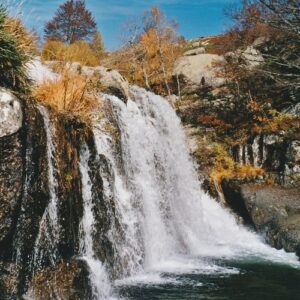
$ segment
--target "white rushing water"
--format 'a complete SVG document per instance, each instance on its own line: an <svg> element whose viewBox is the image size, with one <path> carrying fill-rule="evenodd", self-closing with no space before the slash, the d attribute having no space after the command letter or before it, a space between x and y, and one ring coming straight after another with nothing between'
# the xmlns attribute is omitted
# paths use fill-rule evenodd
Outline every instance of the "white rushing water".
<svg viewBox="0 0 300 300"><path fill-rule="evenodd" d="M56 244L59 239L58 212L57 208L58 202L57 189L58 185L55 172L55 168L54 164L55 158L54 156L55 152L55 148L53 135L54 129L50 121L48 112L46 108L42 106L38 106L39 111L43 117L46 136L47 146L47 155L48 181L49 195L50 199L40 222L39 231L35 244L35 249L33 261L34 267L38 267L40 262L44 255L44 251L46 250L51 263L54 265L58 258L58 254ZM42 239L44 240L44 244L42 248L40 244ZM45 248L45 242L47 246Z"/></svg>
<svg viewBox="0 0 300 300"><path fill-rule="evenodd" d="M126 105L114 96L101 95L105 100L111 103L113 114L120 130L122 158L118 158L113 139L103 131L101 122L95 126L94 132L99 155L102 154L109 160L112 171L113 184L104 182L104 193L109 197L113 197L116 208L116 214L124 232L123 240L111 228L110 238L119 255L116 259L116 265L119 258L123 271L116 284L130 284L134 281L142 281L160 278L157 274L166 273L208 273L237 272L237 270L218 266L206 258L245 260L258 260L291 264L298 264L296 255L276 250L265 244L259 236L237 223L233 215L214 200L202 190L193 162L190 157L184 133L179 119L167 101L161 97L148 92L140 88L131 88L132 99Z"/></svg>
<svg viewBox="0 0 300 300"><path fill-rule="evenodd" d="M109 278L114 277L116 286L140 284L180 284L176 278L165 274L237 274L239 269L218 265L217 260L235 260L271 262L298 265L296 255L276 250L265 244L259 236L237 223L233 215L203 191L185 139L185 135L179 119L167 101L161 97L134 86L131 90L132 99L126 105L115 96L101 95L102 100L110 106L112 118L119 132L114 135L103 118L95 122L93 130L98 154L100 171L103 182L103 195L110 223L110 230L105 234L111 243L114 255L113 266L114 270L107 269L105 262L100 262L94 250L94 245L98 242L95 238L95 216L93 198L93 187L89 171L90 152L87 146L83 146L80 152L80 161L79 165L81 176L83 204L83 216L80 226L80 252L90 269L90 280L92 284L94 299L111 299L116 297ZM51 201L48 210L50 215L52 206ZM54 153L50 142L50 154Z"/></svg>
<svg viewBox="0 0 300 300"><path fill-rule="evenodd" d="M100 261L96 259L93 247L93 235L95 220L93 211L92 192L92 185L91 180L89 174L89 162L90 154L86 145L81 149L80 156L80 161L79 165L81 176L82 189L83 205L83 215L82 220L80 226L80 251L82 258L86 261L88 266L90 270L90 279L92 287L92 292L94 299L112 299L112 294L111 285L104 265Z"/></svg>

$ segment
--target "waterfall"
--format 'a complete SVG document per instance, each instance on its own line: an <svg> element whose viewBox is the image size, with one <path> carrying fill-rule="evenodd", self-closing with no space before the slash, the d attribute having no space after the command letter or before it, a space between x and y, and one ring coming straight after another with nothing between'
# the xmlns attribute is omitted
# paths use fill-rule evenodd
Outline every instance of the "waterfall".
<svg viewBox="0 0 300 300"><path fill-rule="evenodd" d="M86 145L84 145L80 153L80 160L79 167L81 175L82 190L83 204L84 211L83 212L83 217L80 226L80 251L82 258L86 261L88 266L90 270L90 279L92 287L92 291L93 299L97 300L100 299L108 299L112 298L111 285L104 265L98 260L96 258L93 248L93 234L95 219L94 220L92 197L92 185L89 174L89 169L88 162L89 164L90 155L89 151Z"/></svg>
<svg viewBox="0 0 300 300"><path fill-rule="evenodd" d="M111 104L114 119L120 131L120 154L113 146L112 138L104 133L102 121L95 125L94 133L99 154L104 155L111 163L113 184L104 185L105 193L114 198L118 220L124 230L124 236L122 240L115 238L116 234L113 227L109 235L116 250L121 249L126 258L122 263L122 254L116 257L116 265L119 259L126 274L133 276L147 272L183 272L192 268L205 270L218 268L218 266L207 266L207 258L240 259L258 257L263 260L296 262L296 255L273 249L265 244L260 237L237 223L233 215L214 200L202 190L193 162L190 156L185 137L180 121L167 101L161 97L148 92L140 88L131 87L131 99L125 104L115 96L102 95L103 100Z"/></svg>
<svg viewBox="0 0 300 300"><path fill-rule="evenodd" d="M92 128L96 150L92 148L93 142L81 142L78 165L80 174L83 214L79 226L79 249L74 250L74 256L85 261L88 267L93 300L115 299L116 290L112 287L134 282L168 280L165 274L235 272L235 270L220 265L219 260L245 260L258 259L265 261L295 264L297 256L273 249L265 244L259 236L237 223L233 215L202 190L196 169L190 154L180 120L168 102L163 98L137 87L132 87L130 91L131 97L126 104L116 97L102 94L99 98L109 110L93 121ZM44 260L55 266L60 257L57 247L60 240L58 216L58 188L56 164L56 152L54 139L55 129L45 108L38 107L43 118L46 135L47 151L49 201L41 220L39 231L35 244L33 263L35 271ZM104 228L98 226L98 218L103 218ZM105 240L105 244L96 237L101 235ZM97 198L99 189L102 197Z"/></svg>
<svg viewBox="0 0 300 300"><path fill-rule="evenodd" d="M105 123L100 122L94 126L94 133L98 155L106 158L110 164L108 173L104 167L101 171L101 176L103 180L103 190L106 203L112 198L115 208L115 218L111 213L110 218L117 221L122 227L117 229L115 223L108 234L114 248L115 256L115 264L117 271L119 277L128 276L142 270L141 262L144 256L139 225L139 203L136 202L128 185L128 179L124 171L124 166L122 166L122 158L120 163L120 153L114 140L105 129ZM119 100L115 101L119 104Z"/></svg>
<svg viewBox="0 0 300 300"><path fill-rule="evenodd" d="M58 212L57 211L58 200L57 191L58 186L57 179L57 175L55 171L55 158L54 129L53 125L51 124L48 112L46 108L42 106L38 106L38 109L42 116L44 121L44 127L46 135L47 149L47 157L48 177L49 199L48 204L41 219L39 227L39 232L35 243L35 247L33 261L33 268L39 267L41 262L44 257L48 258L53 266L59 257L57 246L57 244L59 237Z"/></svg>

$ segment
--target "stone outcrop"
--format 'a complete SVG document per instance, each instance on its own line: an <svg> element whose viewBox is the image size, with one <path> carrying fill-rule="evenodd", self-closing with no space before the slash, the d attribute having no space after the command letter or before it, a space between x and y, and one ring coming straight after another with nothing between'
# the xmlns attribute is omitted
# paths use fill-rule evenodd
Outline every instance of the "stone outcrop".
<svg viewBox="0 0 300 300"><path fill-rule="evenodd" d="M290 186L298 186L300 182L300 142L297 136L286 136L283 134L277 133L279 134L262 134L251 137L246 144L234 146L231 151L235 161L241 164L250 164L255 166L264 168L273 178L277 182L283 185Z"/></svg>
<svg viewBox="0 0 300 300"><path fill-rule="evenodd" d="M99 84L99 89L103 92L115 95L121 99L126 103L129 97L129 84L124 78L118 71L106 68L102 66L94 67L83 66L79 63L74 62L67 65L67 66L71 71L78 72L85 75L93 77L93 79L97 79L97 83ZM52 66L59 62L53 61L49 61L42 64L39 58L36 58L27 64L27 72L29 77L33 82L35 84L41 84L48 80L49 81L55 80L59 79L59 75L55 73L51 70L51 66Z"/></svg>
<svg viewBox="0 0 300 300"><path fill-rule="evenodd" d="M193 49L193 56L192 54L182 57L177 61L175 66L174 73L180 76L183 76L187 82L187 86L191 87L188 89L194 89L200 87L204 84L207 84L215 87L224 84L224 78L218 77L216 74L217 68L212 65L218 62L223 61L223 57L218 55L212 54L195 54Z"/></svg>
<svg viewBox="0 0 300 300"><path fill-rule="evenodd" d="M0 88L0 137L7 136L12 134L16 132L21 128L23 119L21 106L19 100L10 92L2 88Z"/></svg>
<svg viewBox="0 0 300 300"><path fill-rule="evenodd" d="M73 69L83 74L97 78L100 86L101 91L110 94L112 94L123 100L126 103L129 97L129 84L124 78L118 71L106 68L102 66L94 67L89 67L85 66L81 67L80 64L74 63L72 65Z"/></svg>
<svg viewBox="0 0 300 300"><path fill-rule="evenodd" d="M129 97L129 85L127 81L122 77L120 73L115 70L108 69L104 67L98 67L94 70L99 73L100 77L99 79L100 83L104 89L103 91L110 94L111 93L115 95L121 99L126 103Z"/></svg>
<svg viewBox="0 0 300 300"><path fill-rule="evenodd" d="M242 216L244 220L248 225L252 226L259 232L264 235L267 242L278 249L284 249L289 252L295 252L300 256L300 188L287 188L279 186L270 186L245 183L235 180L223 180L222 185L225 197L228 203L238 215Z"/></svg>
<svg viewBox="0 0 300 300"><path fill-rule="evenodd" d="M187 56L193 56L195 55L204 54L206 51L204 47L200 47L198 48L192 49L185 52L184 55Z"/></svg>

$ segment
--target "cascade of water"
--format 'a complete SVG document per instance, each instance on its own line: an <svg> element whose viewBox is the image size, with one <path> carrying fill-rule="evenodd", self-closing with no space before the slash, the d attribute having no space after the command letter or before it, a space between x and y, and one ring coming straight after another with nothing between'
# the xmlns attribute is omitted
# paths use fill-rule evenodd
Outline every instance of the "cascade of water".
<svg viewBox="0 0 300 300"><path fill-rule="evenodd" d="M114 216L110 216L111 220L117 219L118 223L122 228L118 228L114 223L109 233L109 238L114 248L115 256L115 265L118 269L117 272L119 277L128 276L141 270L141 262L144 256L138 217L136 216L140 213L139 206L135 203L131 192L128 188L127 178L120 166L119 161L120 152L116 148L115 140L104 130L105 124L100 122L93 129L98 154L104 156L110 164L109 173L104 167L101 171L101 175L103 182L103 195L108 205L110 199L113 199L115 209Z"/></svg>
<svg viewBox="0 0 300 300"><path fill-rule="evenodd" d="M49 261L54 265L57 260L59 256L57 248L57 244L59 237L59 233L58 216L57 205L58 201L57 190L58 185L56 177L54 164L55 160L55 145L53 139L54 129L50 121L49 114L45 107L41 106L38 106L38 109L42 116L44 121L44 128L46 133L47 147L48 180L49 196L49 201L47 206L41 219L39 227L39 232L35 244L35 248L33 260L33 267L34 269L39 266L43 258L47 253L47 258L51 260Z"/></svg>
<svg viewBox="0 0 300 300"><path fill-rule="evenodd" d="M93 299L97 300L108 299L112 299L112 294L111 285L104 265L100 261L96 259L93 247L93 233L95 220L94 218L92 196L92 185L88 171L89 169L88 163L90 158L90 154L87 146L83 146L80 152L80 160L79 167L81 175L82 189L83 206L84 208L82 220L80 226L80 251L82 258L86 261L88 266L90 270L90 278L92 289Z"/></svg>
<svg viewBox="0 0 300 300"><path fill-rule="evenodd" d="M165 99L136 87L132 87L131 92L133 100L129 100L126 105L116 97L103 95L103 98L111 103L115 119L120 130L121 150L124 173L122 177L116 165L113 151L109 150L107 138L101 138L101 132L95 133L99 152L105 155L111 162L116 183L111 187L111 192L115 198L122 189L123 193L119 195L119 199L115 199L119 217L119 221L124 229L125 237L116 248L123 248L125 252L130 253L127 257L127 264L134 266L138 264L139 268L132 268L131 276L142 270L147 271L170 271L192 267L185 258L192 257L236 258L259 257L266 260L295 262L297 256L270 248L258 236L237 224L235 219L231 213L223 208L206 194L201 188L195 168L191 159L180 122L174 111ZM203 267L206 259L202 259Z"/></svg>

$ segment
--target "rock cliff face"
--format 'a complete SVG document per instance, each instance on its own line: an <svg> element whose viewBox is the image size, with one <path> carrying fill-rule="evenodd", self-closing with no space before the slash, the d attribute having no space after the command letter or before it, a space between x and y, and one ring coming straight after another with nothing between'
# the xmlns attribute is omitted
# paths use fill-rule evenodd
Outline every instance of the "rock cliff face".
<svg viewBox="0 0 300 300"><path fill-rule="evenodd" d="M226 202L247 223L266 236L266 241L276 248L280 248L299 253L299 234L300 230L298 220L299 215L294 207L298 206L300 178L300 140L299 129L286 127L282 130L273 130L255 134L248 116L248 107L241 103L248 103L248 96L234 95L234 91L230 87L230 83L219 77L218 62L224 62L239 57L245 68L250 70L264 62L262 55L256 48L262 41L258 39L245 50L239 50L234 53L228 53L223 56L208 53L212 50L209 44L212 38L189 41L189 49L178 62L174 72L178 75L182 75L182 88L180 98L177 103L177 111L184 124L192 153L196 159L199 167L199 173L203 180L203 186L212 196ZM223 179L222 185L225 197L220 197L219 185L209 175L215 167L216 171L221 164L226 165L225 158L231 161L234 166L246 169L252 166L263 169L266 174L242 179L233 177L246 175L228 173L232 178ZM299 104L297 99L293 105L281 111L299 119ZM257 185L268 181L268 186Z"/></svg>
<svg viewBox="0 0 300 300"><path fill-rule="evenodd" d="M242 184L238 181L224 180L222 184L225 196L229 204L234 210L238 214L242 216L246 223L253 227L259 232L264 235L268 243L278 249L284 249L289 252L295 252L300 256L300 201L299 197L300 191L299 187L295 188L289 188L277 186L269 186L253 184Z"/></svg>
<svg viewBox="0 0 300 300"><path fill-rule="evenodd" d="M285 137L279 133L277 134L262 134L251 137L246 144L233 147L231 151L232 155L236 162L243 164L251 164L255 166L262 167L271 174L271 175L276 182L286 186L299 186L300 180L300 140L296 137Z"/></svg>
<svg viewBox="0 0 300 300"><path fill-rule="evenodd" d="M80 221L82 217L83 206L80 175L78 163L80 149L86 144L90 153L90 164L95 166L90 168L90 179L98 183L94 185L93 198L97 200L96 209L104 215L106 214L105 206L102 200L102 180L97 165L99 161L96 153L92 131L83 123L75 119L59 115L38 106L32 99L18 99L8 94L5 99L11 97L15 111L8 111L20 124L19 128L10 127L11 118L2 118L0 144L0 271L0 289L1 299L19 299L29 289L36 299L52 299L54 289L61 299L89 299L88 296L82 297L83 293L89 295L89 289L86 262L73 259L80 255ZM60 200L57 207L57 233L52 230L49 209L53 200L53 193L59 196ZM49 153L49 130L47 120L43 114L46 110L52 125L52 141L55 145L55 152ZM102 218L104 224L99 224L100 230L105 233L105 222L106 218ZM56 183L51 183L50 172L54 173ZM102 251L98 256L109 256L108 252ZM47 282L47 293L40 294ZM67 270L64 275L60 274L62 269ZM54 243L54 234L59 236ZM60 275L55 276L55 272Z"/></svg>

